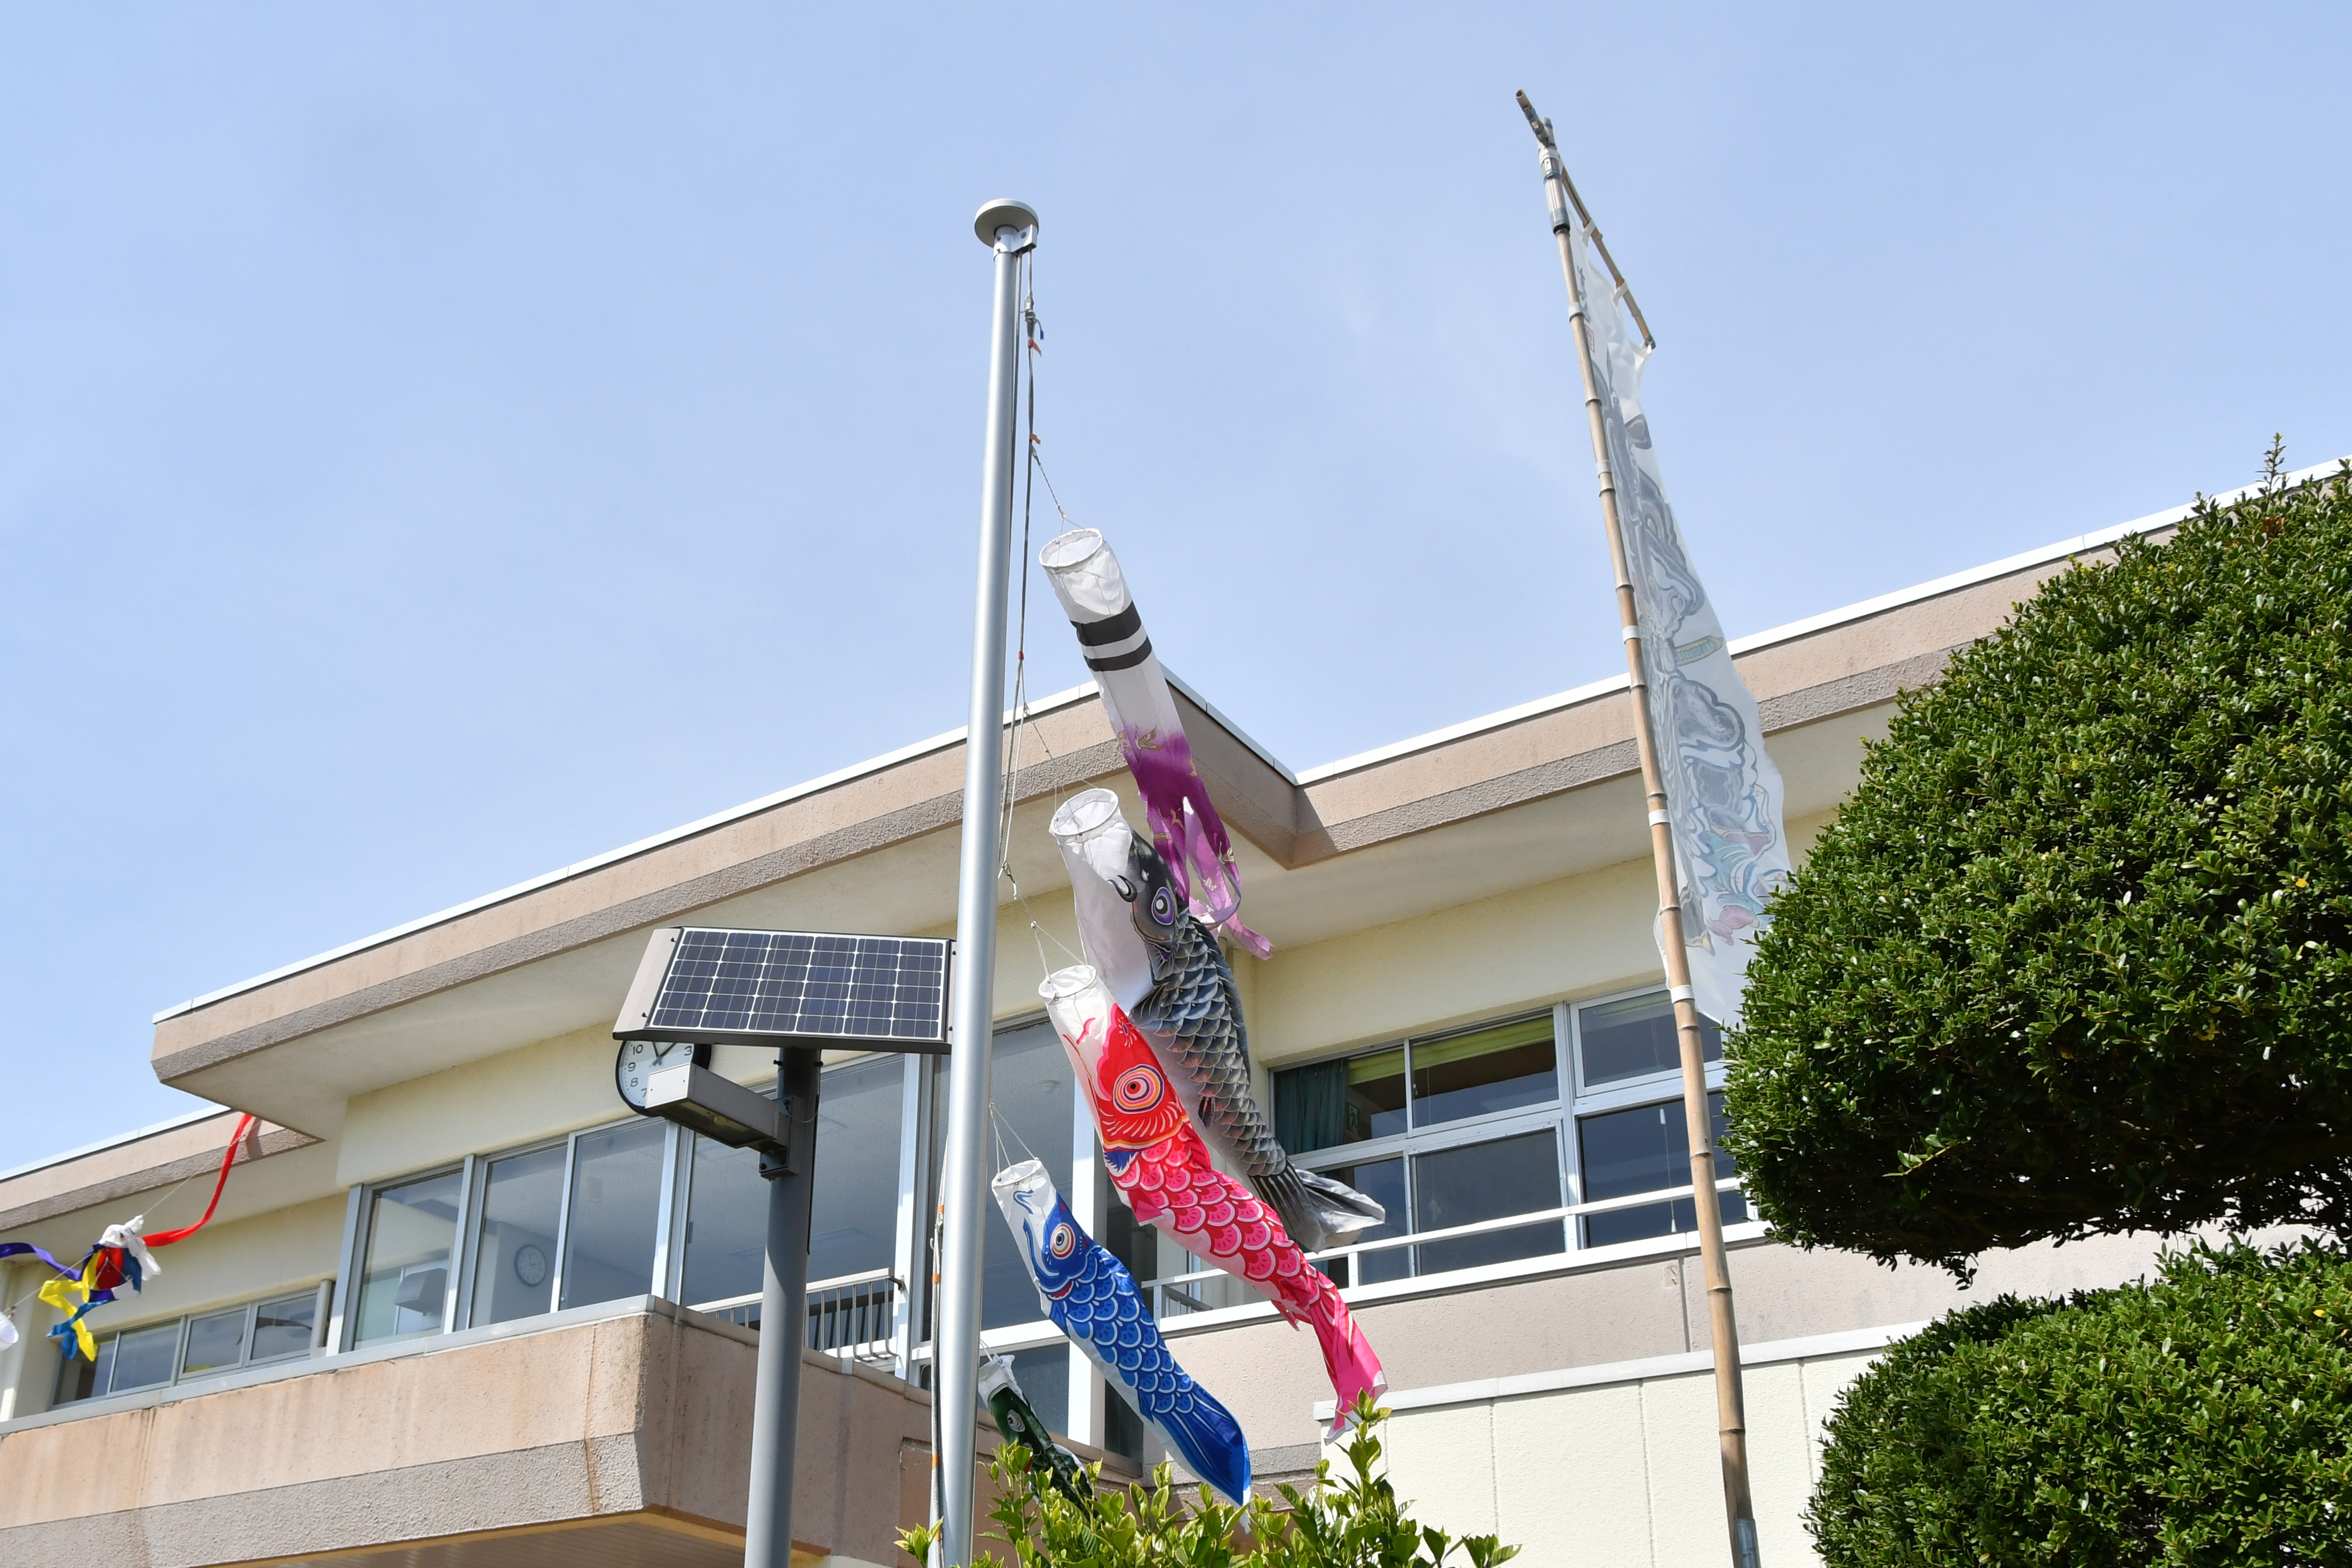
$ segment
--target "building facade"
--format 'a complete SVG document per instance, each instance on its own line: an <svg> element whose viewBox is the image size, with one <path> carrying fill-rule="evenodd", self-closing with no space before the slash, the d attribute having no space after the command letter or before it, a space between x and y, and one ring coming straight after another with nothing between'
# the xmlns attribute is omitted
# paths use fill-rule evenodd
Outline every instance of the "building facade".
<svg viewBox="0 0 2352 1568"><path fill-rule="evenodd" d="M611 1026L651 928L675 923L952 935L963 736L945 736L176 1007L157 1017L152 1066L163 1081L257 1118L210 1227L164 1254L162 1275L97 1315L99 1358L61 1360L38 1302L18 1304L19 1342L0 1354L0 1562L99 1552L151 1565L277 1562L723 1563L740 1558L764 1197L750 1157L628 1111L615 1094ZM1235 959L1265 1102L1293 1153L1381 1200L1390 1223L1323 1258L1389 1370L1391 1476L1431 1521L1523 1543L1529 1568L1711 1561L1724 1550L1707 1342L1671 1019L1652 935L1654 894L1622 677L1297 773L1187 691L1186 727L1236 845L1269 960ZM896 1564L895 1531L922 1517L931 1449L929 1248L946 1072L933 1058L832 1056L822 1092L795 1552ZM1185 1366L1240 1417L1262 1481L1311 1471L1330 1400L1313 1341L1125 1215L1102 1176L1087 1117L1036 999L1042 946L1078 947L1066 881L1044 825L1058 799L1107 784L1142 818L1091 687L1036 705L1019 776L995 980L994 1097L1003 1155L1042 1158L1086 1226L1130 1264ZM1775 1564L1812 1560L1799 1519L1836 1394L1890 1339L1974 1296L2116 1283L2147 1269L2154 1241L2112 1240L1989 1258L1971 1294L1942 1274L1781 1247L1752 1217L1728 1163L1719 1169L1744 1355L1762 1556ZM1832 816L1895 703L2074 556L2168 519L2150 519L1734 644L1763 712L1800 851ZM199 1210L237 1117L224 1110L0 1175L0 1236L79 1257L105 1224L144 1211L157 1228ZM982 1329L1076 1446L1122 1469L1160 1460L1137 1421L1044 1319L1009 1236L989 1217ZM772 1081L773 1060L722 1048L717 1066L742 1082ZM0 1271L8 1301L26 1297L39 1271L21 1261Z"/></svg>

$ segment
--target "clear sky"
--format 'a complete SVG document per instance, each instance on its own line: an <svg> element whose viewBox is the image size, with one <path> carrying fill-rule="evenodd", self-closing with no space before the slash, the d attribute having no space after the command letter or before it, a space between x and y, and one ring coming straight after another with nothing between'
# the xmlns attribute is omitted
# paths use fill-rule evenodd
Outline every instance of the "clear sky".
<svg viewBox="0 0 2352 1568"><path fill-rule="evenodd" d="M2314 7L1646 5L932 8L406 5L13 7L0 14L0 894L1 1167L190 1110L146 1066L158 1008L959 724L966 682L990 266L969 225L983 198L1018 195L1042 212L1040 432L1064 502L1118 544L1164 658L1290 764L1307 767L1621 669L1559 273L1517 87L1545 110L1660 339L1645 399L1676 510L1730 632L1751 632L2249 481L2274 429L2298 466L2352 452L2349 13ZM1047 616L1032 638L1039 692L1081 679L1068 632Z"/></svg>

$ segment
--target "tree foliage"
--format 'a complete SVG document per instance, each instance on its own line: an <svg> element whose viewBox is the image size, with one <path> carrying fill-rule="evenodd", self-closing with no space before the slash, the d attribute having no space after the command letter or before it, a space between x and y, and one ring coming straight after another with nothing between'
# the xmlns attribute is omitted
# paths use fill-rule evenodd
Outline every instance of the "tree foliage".
<svg viewBox="0 0 2352 1568"><path fill-rule="evenodd" d="M1727 1140L1762 1215L1787 1238L1963 1267L1980 1249L2100 1232L2313 1219L2344 1229L2352 1212L2352 468L2326 482L2197 510L2167 542L2126 540L2111 563L2077 565L2053 578L1998 632L1958 654L1938 683L1904 695L1886 740L1869 747L1859 786L1783 894L1752 965L1743 1026L1729 1056Z"/></svg>
<svg viewBox="0 0 2352 1568"><path fill-rule="evenodd" d="M1098 1465L1094 1496L1075 1500L1030 1470L1028 1452L1016 1443L1000 1446L989 1468L1001 1493L990 1514L1020 1568L1497 1568L1518 1552L1489 1534L1455 1540L1441 1529L1415 1524L1381 1469L1378 1424L1388 1416L1365 1396L1345 1451L1349 1473L1334 1479L1329 1460L1318 1461L1310 1489L1280 1485L1281 1507L1260 1495L1240 1507L1221 1502L1201 1487L1188 1508L1166 1465L1157 1467L1149 1484L1132 1490L1102 1484ZM935 1532L920 1527L902 1533L900 1546L918 1562L928 1561Z"/></svg>
<svg viewBox="0 0 2352 1568"><path fill-rule="evenodd" d="M2241 1244L2165 1257L2158 1283L2048 1300L2001 1300L1948 1316L1892 1350L1849 1387L1831 1422L1809 1523L1828 1568L1895 1568L1965 1563L2121 1568L2162 1563L2226 1567L2352 1563L2352 1256L2308 1243L2265 1257Z"/></svg>

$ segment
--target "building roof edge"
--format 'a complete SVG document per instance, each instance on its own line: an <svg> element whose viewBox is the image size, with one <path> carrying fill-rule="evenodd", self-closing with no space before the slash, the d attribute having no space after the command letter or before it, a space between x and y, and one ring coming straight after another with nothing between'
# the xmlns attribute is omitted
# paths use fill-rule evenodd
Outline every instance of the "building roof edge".
<svg viewBox="0 0 2352 1568"><path fill-rule="evenodd" d="M1734 657L1785 642L2105 546L2126 537L2175 526L2193 513L2198 503L2193 502L2053 543L1759 632L1727 640L1727 649ZM1301 771L1294 782L1309 784L1624 689L1629 678L1621 674ZM2333 476L2352 456L2292 472L2278 481L2290 488ZM2224 507L2252 497L2265 488L2258 483L2202 500Z"/></svg>
<svg viewBox="0 0 2352 1568"><path fill-rule="evenodd" d="M798 798L805 797L963 742L968 726L959 728L735 806L416 919L178 1004L154 1014L150 1023L157 1024L278 981L729 824ZM1092 680L1029 702L1025 708L1031 716L1065 708L1097 693ZM1005 721L1011 723L1015 716L1008 710Z"/></svg>
<svg viewBox="0 0 2352 1568"><path fill-rule="evenodd" d="M968 726L961 727L719 812L174 1005L152 1015L155 1025L232 997L802 798L963 742ZM2196 510L2193 502L1729 641L1734 656L1794 639L2178 523ZM1621 674L1295 773L1184 680L1167 670L1171 684L1294 787L1311 784L1624 689L1629 682ZM1028 715L1054 711L1096 695L1090 681L1027 703ZM2283 477L2286 485L2301 485L2336 473L2349 458L2313 466ZM2258 494L2263 487L2257 483L2206 499L2225 506Z"/></svg>

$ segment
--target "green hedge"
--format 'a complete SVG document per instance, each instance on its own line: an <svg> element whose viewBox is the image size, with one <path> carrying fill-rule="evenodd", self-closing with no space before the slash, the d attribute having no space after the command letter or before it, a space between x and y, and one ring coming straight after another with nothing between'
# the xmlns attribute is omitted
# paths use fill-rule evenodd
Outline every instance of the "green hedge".
<svg viewBox="0 0 2352 1568"><path fill-rule="evenodd" d="M1008 1552L983 1546L983 1557L957 1568L993 1568L1010 1559L1007 1568L1503 1568L1520 1550L1490 1534L1456 1538L1442 1529L1416 1522L1386 1478L1380 1431L1390 1414L1366 1394L1357 1404L1353 1426L1343 1446L1346 1471L1318 1459L1307 1489L1278 1483L1279 1503L1256 1490L1242 1506L1220 1502L1206 1487L1194 1487L1189 1498L1175 1486L1169 1465L1157 1466L1146 1484L1131 1488L1103 1483L1100 1465L1089 1467L1090 1490L1063 1492L1018 1442L1001 1445L989 1465L1000 1494L987 1514ZM899 1549L914 1564L929 1563L939 1532L927 1526L900 1531Z"/></svg>
<svg viewBox="0 0 2352 1568"><path fill-rule="evenodd" d="M1730 1047L1727 1141L1762 1215L1790 1240L1960 1266L1983 1248L2113 1230L2179 1231L2214 1219L2248 1226L2315 1216L2341 1229L2352 1219L2352 485L2340 479L2195 514L2168 542L2125 542L2116 561L2060 573L1999 632L1958 654L1938 683L1905 695L1886 740L1868 750L1859 786L1781 897L1751 969L1743 1028Z"/></svg>
<svg viewBox="0 0 2352 1568"><path fill-rule="evenodd" d="M1890 1351L1849 1389L1832 1418L1809 1523L1828 1568L1909 1568L1926 1564L2206 1565L2352 1564L2352 1256L2307 1244L2265 1256L2242 1245L2167 1256L2158 1282L2051 1301L2007 1298L1948 1316Z"/></svg>

